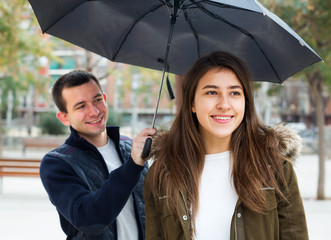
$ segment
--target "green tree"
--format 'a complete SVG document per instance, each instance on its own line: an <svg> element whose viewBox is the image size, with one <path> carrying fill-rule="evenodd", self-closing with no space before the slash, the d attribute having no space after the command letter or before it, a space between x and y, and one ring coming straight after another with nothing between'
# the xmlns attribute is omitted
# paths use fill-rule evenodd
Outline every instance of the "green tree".
<svg viewBox="0 0 331 240"><path fill-rule="evenodd" d="M3 86L11 87L13 91L18 90L26 90L30 84L35 84L42 81L42 78L35 74L39 66L40 68L40 57L46 56L52 59L51 52L51 45L45 38L41 38L39 27L33 14L30 6L26 0L5 0L0 2L0 53L0 83L3 90Z"/></svg>
<svg viewBox="0 0 331 240"><path fill-rule="evenodd" d="M14 109L17 104L17 95L25 95L31 87L32 85L35 90L45 90L47 82L43 76L36 73L41 64L40 59L44 57L52 58L51 53L51 46L49 41L47 41L46 37L42 38L39 28L40 29L28 1L24 0L4 0L0 2L0 61L0 99L1 103L0 108L0 121L2 118L2 113L6 112L7 102L6 104L8 92L12 92L14 97ZM0 123L0 132L2 129L2 121Z"/></svg>
<svg viewBox="0 0 331 240"><path fill-rule="evenodd" d="M261 3L281 18L301 36L323 59L324 63L315 64L298 73L297 76L303 76L309 83L316 107L315 111L318 129L319 129L318 143L319 171L317 199L325 199L325 194L324 190L325 186L325 153L324 132L325 119L323 109L323 98L322 94L325 89L326 88L330 90L331 82L331 36L330 32L331 20L331 1L327 0L262 0Z"/></svg>
<svg viewBox="0 0 331 240"><path fill-rule="evenodd" d="M6 111L7 103L6 104L8 91L14 94L14 108L17 101L16 95L25 95L31 85L35 88L44 88L45 78L36 74L36 70L40 64L39 57L46 56L52 59L49 42L44 38L41 38L38 24L29 4L27 0L4 0L0 2L0 89L0 153L1 155L2 139L2 113Z"/></svg>
<svg viewBox="0 0 331 240"><path fill-rule="evenodd" d="M64 134L68 133L68 128L60 122L60 120L55 117L55 113L53 112L45 112L47 113L43 113L40 115L40 119L39 126L42 131L43 134L58 135Z"/></svg>

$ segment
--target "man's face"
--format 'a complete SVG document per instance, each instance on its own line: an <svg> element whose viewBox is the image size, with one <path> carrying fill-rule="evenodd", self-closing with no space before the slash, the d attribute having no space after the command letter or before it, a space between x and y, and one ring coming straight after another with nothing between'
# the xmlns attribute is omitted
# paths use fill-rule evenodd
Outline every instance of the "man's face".
<svg viewBox="0 0 331 240"><path fill-rule="evenodd" d="M89 82L79 86L68 88L63 89L62 94L66 104L67 112L68 113L58 112L57 116L65 126L71 126L79 133L80 136L85 138L91 142L99 137L105 131L108 114L106 99L106 97L99 88L97 84L91 79Z"/></svg>

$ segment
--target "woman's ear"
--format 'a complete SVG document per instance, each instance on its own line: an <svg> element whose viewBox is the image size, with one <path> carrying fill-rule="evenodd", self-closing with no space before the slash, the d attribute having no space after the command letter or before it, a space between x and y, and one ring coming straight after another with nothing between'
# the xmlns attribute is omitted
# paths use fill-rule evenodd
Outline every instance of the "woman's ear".
<svg viewBox="0 0 331 240"><path fill-rule="evenodd" d="M70 126L70 122L66 113L59 111L58 111L56 115L59 120L66 126L68 126L66 127Z"/></svg>
<svg viewBox="0 0 331 240"><path fill-rule="evenodd" d="M192 109L191 109L193 113L196 113L195 107L193 103L192 105Z"/></svg>

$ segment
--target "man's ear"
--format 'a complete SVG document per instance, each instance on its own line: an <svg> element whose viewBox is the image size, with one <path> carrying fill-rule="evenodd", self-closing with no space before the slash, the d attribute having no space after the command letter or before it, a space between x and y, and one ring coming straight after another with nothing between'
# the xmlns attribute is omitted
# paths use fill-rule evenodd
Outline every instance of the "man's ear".
<svg viewBox="0 0 331 240"><path fill-rule="evenodd" d="M59 111L58 111L56 115L59 120L66 126L68 127L70 126L70 122L67 117L67 114L63 112Z"/></svg>

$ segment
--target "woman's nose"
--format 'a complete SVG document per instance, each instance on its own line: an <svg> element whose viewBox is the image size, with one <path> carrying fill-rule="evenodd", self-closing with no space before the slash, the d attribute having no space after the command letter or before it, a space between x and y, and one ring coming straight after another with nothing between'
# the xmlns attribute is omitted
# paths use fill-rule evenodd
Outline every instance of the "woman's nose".
<svg viewBox="0 0 331 240"><path fill-rule="evenodd" d="M216 108L217 107L218 109L222 109L224 110L229 108L230 107L229 100L227 97L228 96L220 96L218 100Z"/></svg>

